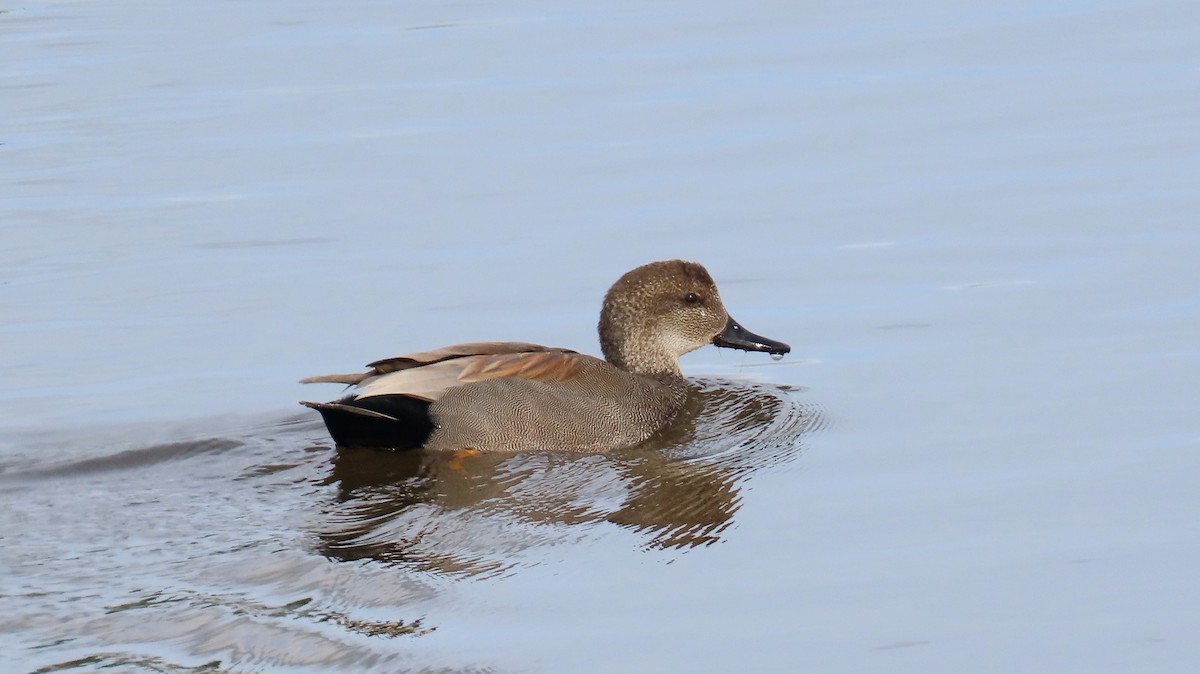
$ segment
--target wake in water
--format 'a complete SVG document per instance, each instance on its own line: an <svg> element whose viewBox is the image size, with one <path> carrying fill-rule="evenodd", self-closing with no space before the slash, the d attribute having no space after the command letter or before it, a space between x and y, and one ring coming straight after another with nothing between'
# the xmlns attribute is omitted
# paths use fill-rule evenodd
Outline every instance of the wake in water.
<svg viewBox="0 0 1200 674"><path fill-rule="evenodd" d="M8 501L0 516L9 544L0 548L0 566L12 572L13 590L0 595L0 614L13 616L0 642L50 671L129 665L161 671L224 671L210 662L249 655L252 662L360 669L404 660L407 647L387 645L387 638L419 638L438 627L437 615L455 612L438 602L449 581L494 578L557 563L583 547L587 556L641 548L662 558L722 541L739 508L745 482L800 455L807 435L822 425L821 414L778 387L714 380L694 381L691 403L673 426L639 447L607 455L550 453L476 455L460 461L445 453L342 450L328 447L320 421L308 416L214 422L176 432L153 426L89 432L19 442L11 462L0 468L0 492Z"/></svg>

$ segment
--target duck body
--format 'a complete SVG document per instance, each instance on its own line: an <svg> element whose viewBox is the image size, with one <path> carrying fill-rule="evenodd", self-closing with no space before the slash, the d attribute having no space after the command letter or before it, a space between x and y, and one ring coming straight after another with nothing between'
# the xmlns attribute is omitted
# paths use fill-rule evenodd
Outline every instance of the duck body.
<svg viewBox="0 0 1200 674"><path fill-rule="evenodd" d="M301 381L342 383L355 386L349 395L331 403L302 402L320 412L337 445L405 449L503 451L563 450L601 452L640 444L670 423L684 406L689 389L678 367L678 357L705 344L782 354L791 350L784 344L754 335L728 317L709 274L697 263L676 260L646 264L622 276L605 297L599 328L604 360L565 349L515 342L470 343L376 361L365 372L314 377Z"/></svg>
<svg viewBox="0 0 1200 674"><path fill-rule="evenodd" d="M682 406L688 391L683 377L641 375L617 369L603 360L568 350L521 343L477 343L451 346L437 351L378 361L362 377L352 395L334 403L305 403L321 412L335 442L344 446L508 451L564 449L597 452L639 444L668 423Z"/></svg>

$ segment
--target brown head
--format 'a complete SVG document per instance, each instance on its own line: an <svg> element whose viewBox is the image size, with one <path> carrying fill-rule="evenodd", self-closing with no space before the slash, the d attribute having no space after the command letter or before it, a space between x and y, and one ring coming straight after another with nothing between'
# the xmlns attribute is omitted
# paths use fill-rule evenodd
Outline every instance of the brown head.
<svg viewBox="0 0 1200 674"><path fill-rule="evenodd" d="M601 348L607 361L620 368L642 374L680 376L678 357L708 344L783 355L791 350L787 345L749 333L730 317L722 303L715 284L707 271L697 263L679 260L669 260L649 263L626 273L610 288L604 300L599 325Z"/></svg>

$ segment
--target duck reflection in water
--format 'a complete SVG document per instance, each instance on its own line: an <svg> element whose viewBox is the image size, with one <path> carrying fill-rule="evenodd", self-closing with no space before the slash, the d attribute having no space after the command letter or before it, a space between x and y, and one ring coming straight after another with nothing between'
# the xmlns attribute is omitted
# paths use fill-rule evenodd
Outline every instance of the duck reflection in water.
<svg viewBox="0 0 1200 674"><path fill-rule="evenodd" d="M339 448L326 483L338 485L337 501L330 504L319 535L322 554L343 561L366 559L455 575L488 575L502 573L515 566L541 561L532 550L602 535L616 526L641 534L645 548L690 548L720 542L740 504L739 489L750 473L791 459L802 449L804 435L819 424L820 415L776 387L710 380L690 382L687 404L676 422L636 448L603 454L556 452L457 454L433 451L392 452Z"/></svg>

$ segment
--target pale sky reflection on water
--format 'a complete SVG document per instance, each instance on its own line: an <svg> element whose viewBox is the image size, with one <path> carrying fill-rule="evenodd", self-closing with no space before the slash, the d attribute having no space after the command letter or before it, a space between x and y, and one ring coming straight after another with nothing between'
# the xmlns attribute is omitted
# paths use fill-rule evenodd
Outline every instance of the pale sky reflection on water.
<svg viewBox="0 0 1200 674"><path fill-rule="evenodd" d="M0 12L0 406L1 649L20 671L203 671L397 671L1192 671L1200 658L1194 637L1199 399L1200 260L1197 8L1177 3L543 3L285 3L37 3ZM400 353L480 338L534 341L596 353L595 320L605 288L629 267L670 256L703 261L740 323L794 346L785 360L705 349L683 359L685 373L751 387L782 405L772 422L743 426L727 400L699 425L745 452L686 438L671 452L590 459L519 457L463 474L391 457L359 464L328 447L321 427L293 402L315 394L295 381ZM492 573L459 573L437 562L485 561Z"/></svg>

